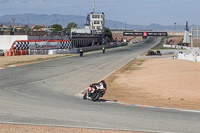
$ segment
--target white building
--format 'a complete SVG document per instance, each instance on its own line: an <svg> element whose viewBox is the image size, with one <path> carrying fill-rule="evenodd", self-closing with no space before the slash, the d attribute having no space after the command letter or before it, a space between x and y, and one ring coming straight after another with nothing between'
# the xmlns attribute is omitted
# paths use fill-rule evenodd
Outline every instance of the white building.
<svg viewBox="0 0 200 133"><path fill-rule="evenodd" d="M103 12L97 13L99 12L92 12L87 16L86 21L85 28L88 29L92 30L93 33L102 34L104 33L105 20L105 16Z"/></svg>
<svg viewBox="0 0 200 133"><path fill-rule="evenodd" d="M71 34L91 34L91 30L89 29L83 28L85 29L81 28L72 28L71 30Z"/></svg>

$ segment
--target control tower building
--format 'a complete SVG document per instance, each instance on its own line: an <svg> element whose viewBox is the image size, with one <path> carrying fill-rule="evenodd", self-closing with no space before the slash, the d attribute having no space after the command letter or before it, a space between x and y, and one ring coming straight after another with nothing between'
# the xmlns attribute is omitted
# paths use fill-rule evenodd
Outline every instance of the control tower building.
<svg viewBox="0 0 200 133"><path fill-rule="evenodd" d="M86 29L90 29L91 30L93 34L102 34L104 33L105 21L105 14L102 12L95 12L95 0L93 0L93 12L92 12L87 15L85 27Z"/></svg>

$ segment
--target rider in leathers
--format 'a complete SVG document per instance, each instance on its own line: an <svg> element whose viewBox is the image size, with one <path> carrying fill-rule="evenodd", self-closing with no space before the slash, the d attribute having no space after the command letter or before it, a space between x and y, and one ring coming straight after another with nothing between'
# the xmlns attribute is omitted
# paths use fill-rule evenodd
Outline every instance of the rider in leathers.
<svg viewBox="0 0 200 133"><path fill-rule="evenodd" d="M95 88L93 89L92 93L93 93L95 89L104 89L104 87L107 91L107 86L104 80L100 81L102 82L91 84L94 85Z"/></svg>
<svg viewBox="0 0 200 133"><path fill-rule="evenodd" d="M92 87L93 90L89 93L94 93L95 89L104 89L105 87L105 93L103 94L105 94L107 90L107 86L104 80L102 80L102 81L98 83L94 83L89 86L93 86ZM87 98L92 94L88 94L87 92Z"/></svg>

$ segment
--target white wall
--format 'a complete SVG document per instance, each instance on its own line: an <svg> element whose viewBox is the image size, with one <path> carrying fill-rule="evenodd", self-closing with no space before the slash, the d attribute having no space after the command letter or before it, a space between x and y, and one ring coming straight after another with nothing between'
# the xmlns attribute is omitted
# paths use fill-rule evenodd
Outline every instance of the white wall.
<svg viewBox="0 0 200 133"><path fill-rule="evenodd" d="M184 49L188 50L192 50L196 52L199 52L200 48L198 47L192 47L194 48L184 46L176 45L170 45L164 44L163 47L174 48Z"/></svg>
<svg viewBox="0 0 200 133"><path fill-rule="evenodd" d="M190 53L181 53L183 54L179 53L178 55L178 59L188 60L191 61L195 61L200 62L200 56L196 56Z"/></svg>
<svg viewBox="0 0 200 133"><path fill-rule="evenodd" d="M0 49L7 50L9 50L11 47L14 41L19 40L28 40L28 35L0 35Z"/></svg>

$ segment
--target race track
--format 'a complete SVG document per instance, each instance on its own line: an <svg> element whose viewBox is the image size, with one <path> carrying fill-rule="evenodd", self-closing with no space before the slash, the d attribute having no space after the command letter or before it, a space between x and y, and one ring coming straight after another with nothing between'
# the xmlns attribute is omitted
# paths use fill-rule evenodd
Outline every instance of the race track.
<svg viewBox="0 0 200 133"><path fill-rule="evenodd" d="M145 43L135 44L114 49L106 50L106 54L103 55L101 51L86 53L83 57L75 56L68 57L36 63L15 67L0 69L0 123L30 124L37 125L44 125L70 127L98 128L103 129L112 129L138 131L161 132L170 132L191 133L193 132L200 133L200 111L190 111L141 107L131 106L106 102L106 99L98 102L85 101L78 97L74 96L88 86L89 84L100 80L112 72L121 67L155 45L160 42L160 38L152 38Z"/></svg>

